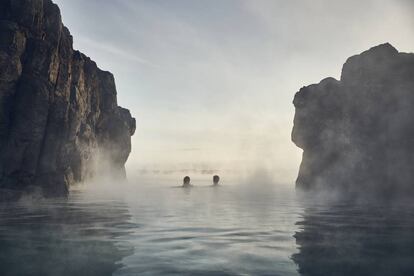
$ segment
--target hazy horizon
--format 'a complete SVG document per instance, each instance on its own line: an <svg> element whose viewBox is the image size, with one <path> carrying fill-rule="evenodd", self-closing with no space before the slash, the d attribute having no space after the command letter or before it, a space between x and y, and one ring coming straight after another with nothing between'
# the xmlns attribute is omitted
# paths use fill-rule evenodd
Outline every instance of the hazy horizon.
<svg viewBox="0 0 414 276"><path fill-rule="evenodd" d="M414 2L409 0L389 1L250 1L246 0L210 1L175 0L131 1L126 0L108 1L55 0L61 9L63 21L74 37L74 47L94 59L100 68L112 72L116 80L119 105L129 109L137 121L137 132L132 138L133 150L127 164L128 172L144 169L248 169L264 168L272 171L281 179L293 182L297 173L302 151L290 141L294 112L292 102L294 94L303 86L318 82L327 77L339 78L342 66L347 58L382 43L389 42L401 52L412 52L414 43Z"/></svg>

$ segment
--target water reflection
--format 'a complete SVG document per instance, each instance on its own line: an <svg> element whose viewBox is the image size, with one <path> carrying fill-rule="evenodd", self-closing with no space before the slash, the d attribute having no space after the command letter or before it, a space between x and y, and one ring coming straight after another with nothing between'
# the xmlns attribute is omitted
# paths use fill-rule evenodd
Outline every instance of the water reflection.
<svg viewBox="0 0 414 276"><path fill-rule="evenodd" d="M127 198L133 220L141 222L144 226L136 232L131 240L136 250L133 254L123 259L124 267L117 271L114 275L297 275L297 267L289 257L296 251L293 235L298 212L294 198L290 190L285 192L272 189L244 187L227 185L220 187L204 186L192 188L190 192L185 189L163 188L143 189Z"/></svg>
<svg viewBox="0 0 414 276"><path fill-rule="evenodd" d="M220 187L198 186L190 189L174 188L170 186L129 187L121 190L113 189L99 191L94 188L89 192L73 192L68 200L23 201L18 203L0 203L0 275L164 275L388 275L414 275L414 206L400 205L389 206L371 204L359 205L342 203L326 204L297 200L293 189L274 186L246 185L228 185Z"/></svg>
<svg viewBox="0 0 414 276"><path fill-rule="evenodd" d="M0 275L110 275L120 267L119 261L124 257L132 253L132 248L125 242L123 237L128 236L131 230L139 226L129 223L130 216L125 205L116 200L110 201L102 201L96 198L84 198L84 195L74 192L69 199L49 200L26 200L15 203L0 203Z"/></svg>
<svg viewBox="0 0 414 276"><path fill-rule="evenodd" d="M345 203L339 204L310 204L306 206L303 218L298 224L301 230L295 234L296 242L299 247L299 252L291 257L299 267L299 272L304 275L414 275L414 210L413 206L402 205L386 206L378 204L350 205Z"/></svg>

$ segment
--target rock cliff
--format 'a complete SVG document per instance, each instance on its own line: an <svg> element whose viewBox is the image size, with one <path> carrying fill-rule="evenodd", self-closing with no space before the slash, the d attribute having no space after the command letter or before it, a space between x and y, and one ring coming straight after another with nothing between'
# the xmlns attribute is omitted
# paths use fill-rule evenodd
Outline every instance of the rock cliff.
<svg viewBox="0 0 414 276"><path fill-rule="evenodd" d="M124 174L124 166L131 149L131 138L135 130L135 121L128 110L118 106L115 84L113 75L98 68L96 63L80 52L73 50L71 34L63 24L58 6L48 0L0 0L0 188L21 190L39 187L48 195L66 195L70 184L81 182L95 174L103 160L111 165L119 174Z"/></svg>
<svg viewBox="0 0 414 276"><path fill-rule="evenodd" d="M355 194L378 194L388 196L399 194L413 195L414 191L414 54L398 52L394 47L387 43L372 48L347 60L343 67L340 81L330 78L324 79L320 83L304 87L295 95L294 104L296 109L292 139L296 145L304 150L302 162L296 184L298 188L325 191L338 190Z"/></svg>

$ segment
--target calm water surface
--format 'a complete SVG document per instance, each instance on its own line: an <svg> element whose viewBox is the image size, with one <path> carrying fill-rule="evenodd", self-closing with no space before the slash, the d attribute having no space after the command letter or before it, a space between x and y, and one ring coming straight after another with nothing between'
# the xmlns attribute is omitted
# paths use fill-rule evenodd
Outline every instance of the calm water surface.
<svg viewBox="0 0 414 276"><path fill-rule="evenodd" d="M73 191L69 199L51 200L26 199L17 203L0 203L0 275L241 275L414 275L414 209L407 206L351 205L336 203L325 204L320 201L305 202L298 199L291 186L269 185L228 185L216 188L205 185L190 189L173 188L168 184L156 185L114 190L104 189L92 192L88 190Z"/></svg>

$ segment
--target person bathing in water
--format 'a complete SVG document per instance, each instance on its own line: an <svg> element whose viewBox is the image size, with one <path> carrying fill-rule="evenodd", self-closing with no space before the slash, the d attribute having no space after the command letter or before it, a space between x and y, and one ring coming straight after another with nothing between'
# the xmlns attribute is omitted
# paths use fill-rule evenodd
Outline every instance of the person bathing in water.
<svg viewBox="0 0 414 276"><path fill-rule="evenodd" d="M218 186L219 185L220 177L218 175L214 175L213 178L213 184L214 186Z"/></svg>
<svg viewBox="0 0 414 276"><path fill-rule="evenodd" d="M189 176L185 176L183 180L183 187L185 188L190 187L192 186L190 182L190 178Z"/></svg>
<svg viewBox="0 0 414 276"><path fill-rule="evenodd" d="M193 186L190 181L191 181L190 177L189 176L185 176L183 180L183 184L182 187L187 188L187 187L191 187ZM218 175L214 175L213 178L213 186L217 186L219 185L220 177Z"/></svg>

